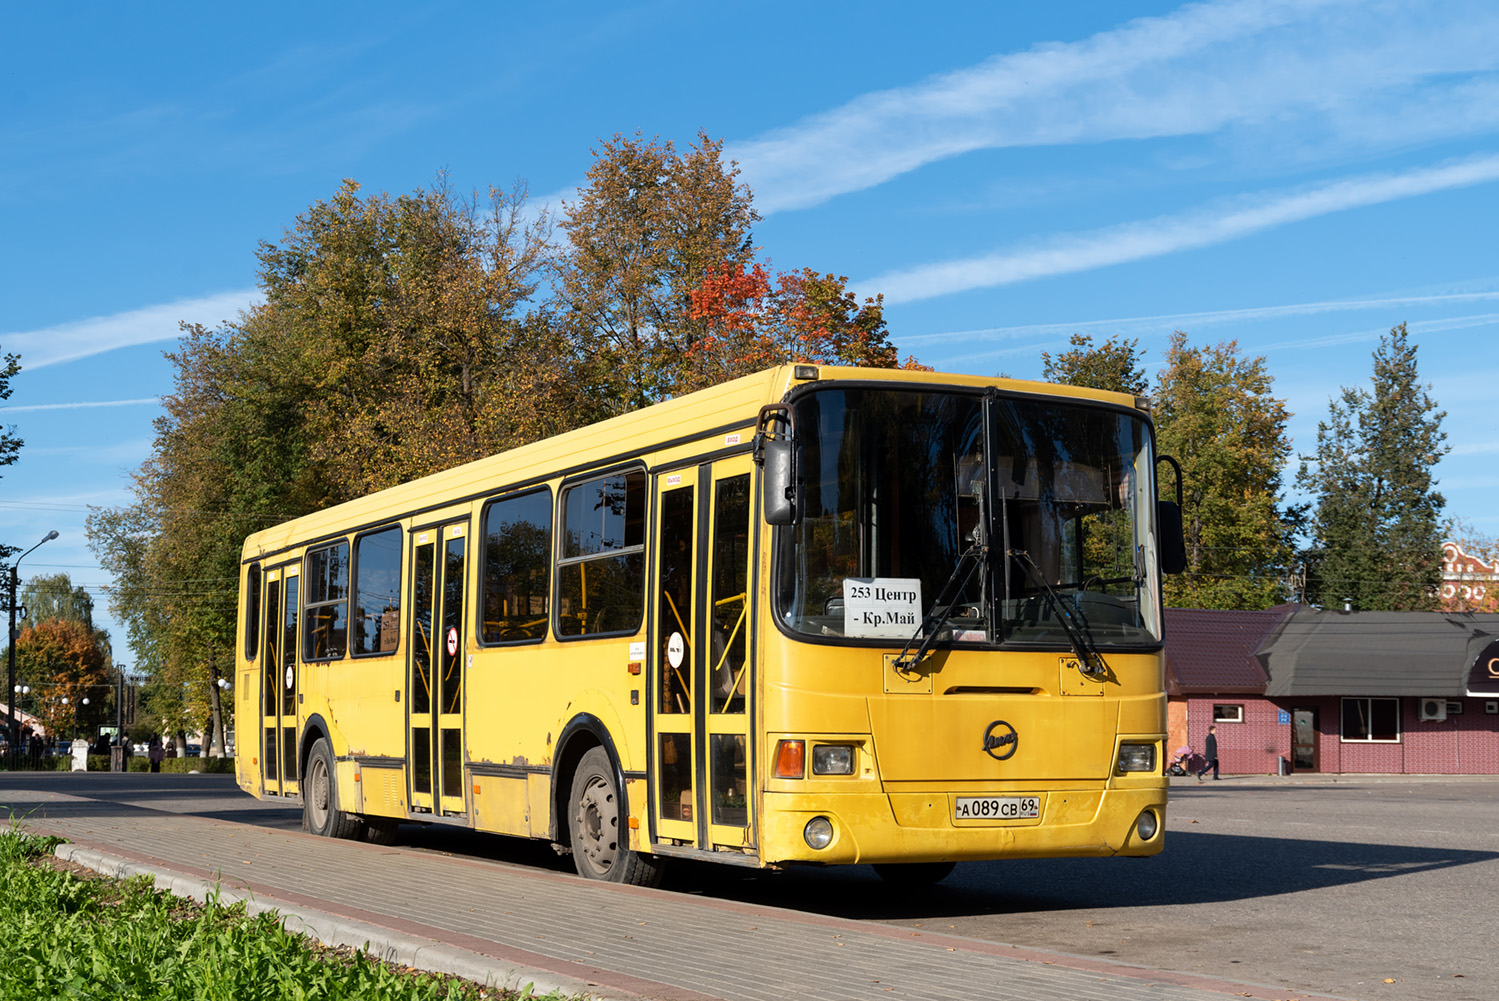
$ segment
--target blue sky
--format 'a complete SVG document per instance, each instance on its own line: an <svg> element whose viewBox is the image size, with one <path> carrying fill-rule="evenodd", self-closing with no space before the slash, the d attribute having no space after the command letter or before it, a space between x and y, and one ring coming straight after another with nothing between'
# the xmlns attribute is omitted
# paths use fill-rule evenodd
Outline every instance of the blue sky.
<svg viewBox="0 0 1499 1001"><path fill-rule="evenodd" d="M1494 434L1499 342L1499 6L1486 2L944 3L659 3L26 5L9 11L0 59L0 350L21 353L24 369L0 418L27 440L17 464L0 471L0 539L27 548L53 527L62 534L25 561L22 575L65 570L106 605L108 583L83 537L87 506L127 503L129 474L148 454L178 320L218 324L255 300L254 249L349 177L371 190L410 191L446 168L461 189L526 182L539 203L556 203L581 181L598 138L636 131L688 144L700 129L725 141L763 216L755 241L775 267L839 272L864 293L884 292L895 343L942 370L1034 377L1073 332L1137 337L1153 370L1177 327L1198 344L1236 338L1246 352L1263 355L1292 411L1296 449L1306 451L1339 386L1366 384L1380 334L1406 321L1446 420L1451 452L1437 470L1450 515L1499 535L1499 437ZM132 663L122 629L105 614L120 662Z"/></svg>

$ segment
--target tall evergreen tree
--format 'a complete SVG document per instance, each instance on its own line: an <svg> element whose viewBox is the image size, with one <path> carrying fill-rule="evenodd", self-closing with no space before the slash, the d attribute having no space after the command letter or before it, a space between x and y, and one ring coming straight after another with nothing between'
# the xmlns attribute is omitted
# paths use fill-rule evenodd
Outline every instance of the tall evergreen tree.
<svg viewBox="0 0 1499 1001"><path fill-rule="evenodd" d="M1443 496L1435 490L1434 467L1449 450L1440 424L1445 416L1418 375L1417 346L1410 342L1403 322L1384 336L1374 354L1371 390L1344 387L1338 399L1330 401L1328 419L1318 423L1316 454L1302 457L1296 484L1313 497L1310 544L1305 553L1306 602L1340 608L1346 601L1356 610L1421 610L1435 607L1440 582Z"/></svg>

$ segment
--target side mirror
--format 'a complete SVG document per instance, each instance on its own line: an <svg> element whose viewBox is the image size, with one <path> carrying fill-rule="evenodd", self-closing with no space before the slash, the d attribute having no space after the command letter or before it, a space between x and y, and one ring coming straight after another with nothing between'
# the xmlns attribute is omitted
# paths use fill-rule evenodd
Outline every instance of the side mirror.
<svg viewBox="0 0 1499 1001"><path fill-rule="evenodd" d="M1187 570L1187 556L1185 544L1182 510L1175 502L1162 500L1157 502L1156 518L1158 535L1160 542L1160 563L1162 571L1167 574L1178 574Z"/></svg>
<svg viewBox="0 0 1499 1001"><path fill-rule="evenodd" d="M1161 455L1156 460L1157 464L1167 461L1175 472L1177 497L1176 502L1156 499L1156 520L1160 551L1160 563L1163 574L1178 574L1186 571L1188 563L1185 543L1182 501L1183 489L1181 466L1173 456Z"/></svg>
<svg viewBox="0 0 1499 1001"><path fill-rule="evenodd" d="M757 423L754 448L754 459L762 468L762 508L766 522L771 525L793 525L800 521L801 514L801 491L796 465L796 446L793 411L788 404L770 404L761 408Z"/></svg>

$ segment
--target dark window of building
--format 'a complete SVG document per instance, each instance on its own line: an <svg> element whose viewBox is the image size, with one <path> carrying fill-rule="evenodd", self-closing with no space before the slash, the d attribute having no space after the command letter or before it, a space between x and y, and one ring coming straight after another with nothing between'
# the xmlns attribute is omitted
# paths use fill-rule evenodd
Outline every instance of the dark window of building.
<svg viewBox="0 0 1499 1001"><path fill-rule="evenodd" d="M1240 704L1214 704L1213 709L1213 718L1215 723L1242 723L1244 719L1244 706Z"/></svg>
<svg viewBox="0 0 1499 1001"><path fill-rule="evenodd" d="M1394 698L1343 698L1342 703L1342 740L1346 742L1398 742L1400 738L1399 721L1400 701Z"/></svg>

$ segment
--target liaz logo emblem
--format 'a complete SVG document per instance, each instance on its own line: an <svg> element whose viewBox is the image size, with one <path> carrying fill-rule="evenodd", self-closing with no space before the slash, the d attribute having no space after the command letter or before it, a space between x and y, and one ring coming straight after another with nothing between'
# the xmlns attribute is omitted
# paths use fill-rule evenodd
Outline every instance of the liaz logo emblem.
<svg viewBox="0 0 1499 1001"><path fill-rule="evenodd" d="M1005 721L998 720L990 723L985 732L983 740L983 750L996 760L1006 760L1013 756L1018 747L1018 735L1014 727Z"/></svg>

